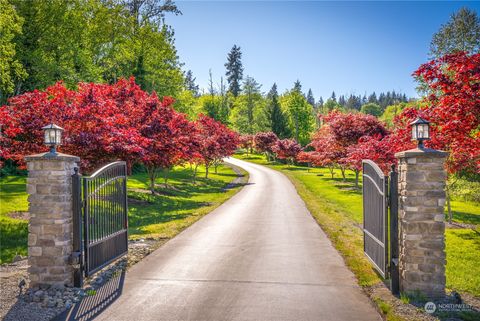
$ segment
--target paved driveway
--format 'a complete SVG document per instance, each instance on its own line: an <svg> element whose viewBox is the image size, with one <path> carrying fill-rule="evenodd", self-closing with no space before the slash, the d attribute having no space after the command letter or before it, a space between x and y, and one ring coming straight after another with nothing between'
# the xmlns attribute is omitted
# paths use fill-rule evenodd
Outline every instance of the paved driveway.
<svg viewBox="0 0 480 321"><path fill-rule="evenodd" d="M310 214L292 184L283 174L265 167L230 158L231 163L241 167L250 173L250 183L231 199L137 264L127 273L121 295L98 315L95 320L129 321L140 320L296 320L382 320L357 283L353 275L346 267L342 259Z"/></svg>

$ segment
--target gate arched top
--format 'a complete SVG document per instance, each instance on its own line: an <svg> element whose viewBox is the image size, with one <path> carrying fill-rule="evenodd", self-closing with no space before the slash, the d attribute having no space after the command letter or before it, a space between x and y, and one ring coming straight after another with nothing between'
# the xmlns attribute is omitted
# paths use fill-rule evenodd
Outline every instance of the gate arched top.
<svg viewBox="0 0 480 321"><path fill-rule="evenodd" d="M363 175L364 179L366 178L370 180L374 185L378 191L381 195L384 195L384 185L386 181L385 176L383 172L379 166L374 162L370 160L363 160L362 163Z"/></svg>
<svg viewBox="0 0 480 321"><path fill-rule="evenodd" d="M124 161L116 161L111 163L110 163L102 167L96 171L90 176L87 178L91 179L96 178L94 177L98 176L109 169L118 166L126 166L126 162ZM123 173L121 174L125 174L127 173Z"/></svg>
<svg viewBox="0 0 480 321"><path fill-rule="evenodd" d="M370 165L376 172L379 176L384 177L384 174L380 167L374 162L371 160L365 159L367 160L362 160L362 167L366 164Z"/></svg>

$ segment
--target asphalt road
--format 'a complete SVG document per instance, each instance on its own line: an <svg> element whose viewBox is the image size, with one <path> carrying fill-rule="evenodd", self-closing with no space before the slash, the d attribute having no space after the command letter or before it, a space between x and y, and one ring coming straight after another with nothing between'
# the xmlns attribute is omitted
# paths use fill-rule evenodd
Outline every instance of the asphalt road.
<svg viewBox="0 0 480 321"><path fill-rule="evenodd" d="M123 321L148 320L210 320L296 320L382 320L357 283L353 275L346 267L342 259L312 217L291 183L283 174L265 167L230 158L229 162L243 168L250 173L249 184L231 199L134 266L128 273L116 299L112 298L113 303L105 304L87 319Z"/></svg>

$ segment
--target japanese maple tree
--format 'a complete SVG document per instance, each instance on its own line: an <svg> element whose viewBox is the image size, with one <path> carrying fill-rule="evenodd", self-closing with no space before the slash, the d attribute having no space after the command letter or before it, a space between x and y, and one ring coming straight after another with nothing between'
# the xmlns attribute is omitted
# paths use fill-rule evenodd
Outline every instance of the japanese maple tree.
<svg viewBox="0 0 480 321"><path fill-rule="evenodd" d="M273 160L274 153L273 148L273 147L276 143L278 141L278 137L272 132L259 132L261 133L257 133L254 137L254 143L255 149L259 152L265 153L268 161Z"/></svg>
<svg viewBox="0 0 480 321"><path fill-rule="evenodd" d="M302 149L301 145L297 143L294 139L284 139L282 140L278 140L272 148L273 152L275 153L277 158L281 159L285 159L289 164L293 164L293 163L297 156L302 150Z"/></svg>

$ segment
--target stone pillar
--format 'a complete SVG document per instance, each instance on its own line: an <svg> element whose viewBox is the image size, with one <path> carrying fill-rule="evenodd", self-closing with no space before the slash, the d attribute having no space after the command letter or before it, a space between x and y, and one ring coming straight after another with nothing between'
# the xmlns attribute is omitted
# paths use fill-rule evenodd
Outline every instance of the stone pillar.
<svg viewBox="0 0 480 321"><path fill-rule="evenodd" d="M31 287L43 285L73 285L73 270L69 263L70 256L72 252L72 220L73 216L72 205L72 181L71 177L80 158L60 153L52 157L47 153L25 157L28 171L27 188L30 216L28 242L28 256L30 283Z"/></svg>
<svg viewBox="0 0 480 321"><path fill-rule="evenodd" d="M395 155L399 160L399 181L398 185L399 199L399 255L400 291L409 293L419 291L432 299L444 296L445 292L445 232L444 213L446 174L444 164L447 153L430 149L417 149L400 152Z"/></svg>

